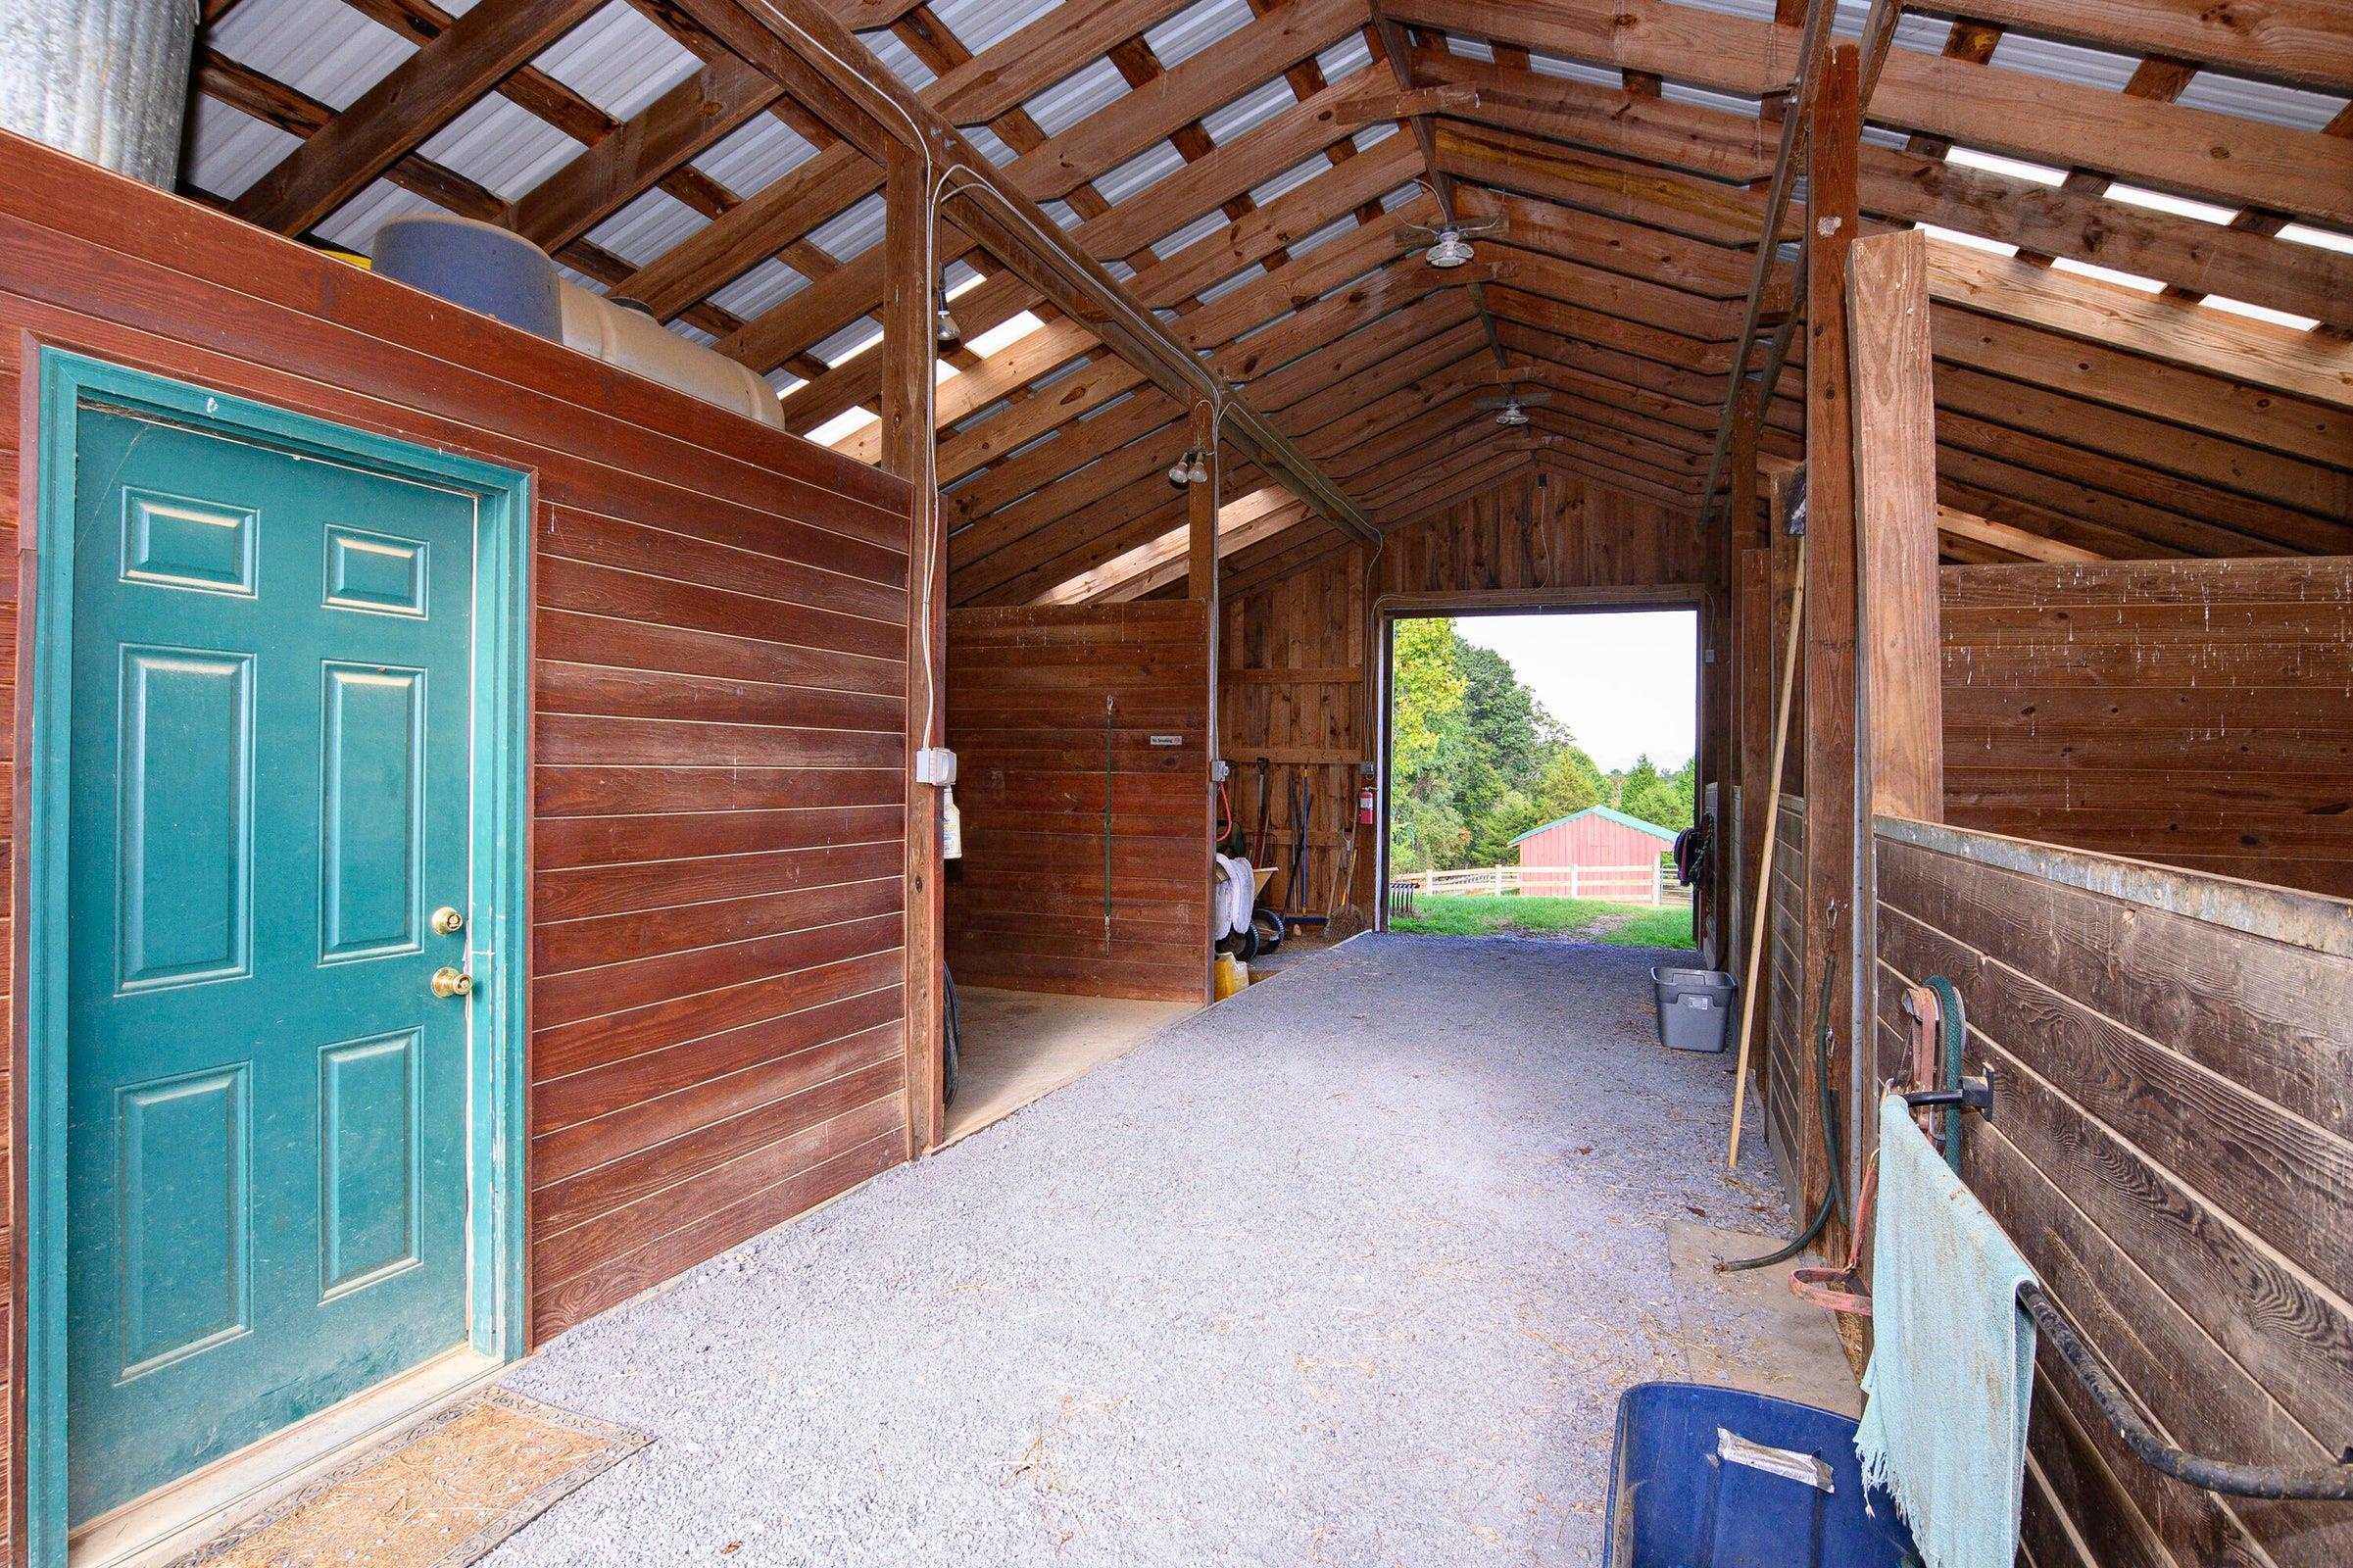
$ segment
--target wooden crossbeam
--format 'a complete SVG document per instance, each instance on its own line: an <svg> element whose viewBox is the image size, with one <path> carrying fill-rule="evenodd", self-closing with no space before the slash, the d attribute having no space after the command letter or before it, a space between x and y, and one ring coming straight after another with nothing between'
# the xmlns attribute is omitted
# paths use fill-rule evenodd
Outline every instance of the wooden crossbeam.
<svg viewBox="0 0 2353 1568"><path fill-rule="evenodd" d="M282 233L299 233L319 221L473 102L598 9L604 0L485 0L406 60L253 185L231 205L232 215Z"/></svg>

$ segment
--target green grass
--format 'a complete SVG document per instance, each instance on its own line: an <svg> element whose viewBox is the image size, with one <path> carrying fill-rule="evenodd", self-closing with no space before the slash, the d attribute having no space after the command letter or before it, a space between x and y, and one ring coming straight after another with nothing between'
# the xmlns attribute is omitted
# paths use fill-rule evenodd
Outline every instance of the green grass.
<svg viewBox="0 0 2353 1568"><path fill-rule="evenodd" d="M1688 907L1654 907L1586 900L1503 895L1427 896L1419 897L1414 916L1392 918L1391 929L1400 932L1446 936L1524 935L1574 937L1615 945L1692 948L1691 915Z"/></svg>

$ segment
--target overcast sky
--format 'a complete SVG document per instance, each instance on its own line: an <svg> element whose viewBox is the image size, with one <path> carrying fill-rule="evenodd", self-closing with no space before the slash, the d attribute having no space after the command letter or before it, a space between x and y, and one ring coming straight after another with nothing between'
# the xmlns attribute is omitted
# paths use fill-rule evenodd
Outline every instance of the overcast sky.
<svg viewBox="0 0 2353 1568"><path fill-rule="evenodd" d="M1604 770L1624 769L1644 752L1665 771L1691 758L1695 748L1696 617L1692 612L1460 615L1454 622L1463 639L1502 654L1550 713L1563 722Z"/></svg>

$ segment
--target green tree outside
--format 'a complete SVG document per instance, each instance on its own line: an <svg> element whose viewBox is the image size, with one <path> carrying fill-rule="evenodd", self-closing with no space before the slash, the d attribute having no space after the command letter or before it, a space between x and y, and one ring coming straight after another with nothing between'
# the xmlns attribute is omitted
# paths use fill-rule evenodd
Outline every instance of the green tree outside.
<svg viewBox="0 0 2353 1568"><path fill-rule="evenodd" d="M1693 821L1695 763L1663 774L1646 756L1620 775L1603 772L1562 722L1546 711L1500 655L1462 640L1449 617L1400 619L1395 628L1391 747L1391 865L1400 873L1510 863L1512 839L1533 828L1602 803L1677 831Z"/></svg>

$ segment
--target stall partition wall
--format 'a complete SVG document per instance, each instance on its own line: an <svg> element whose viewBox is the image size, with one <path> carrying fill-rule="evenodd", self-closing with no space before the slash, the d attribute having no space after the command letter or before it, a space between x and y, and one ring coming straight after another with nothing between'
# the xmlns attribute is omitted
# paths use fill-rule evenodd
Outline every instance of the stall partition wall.
<svg viewBox="0 0 2353 1568"><path fill-rule="evenodd" d="M2353 895L2353 558L2314 558L1945 567L1941 583L1947 820L1963 825L2340 896Z"/></svg>
<svg viewBox="0 0 2353 1568"><path fill-rule="evenodd" d="M1199 601L1162 601L1100 606L956 610L950 612L947 657L948 735L959 760L956 795L962 821L962 858L949 869L945 898L948 963L958 984L1194 1003L1208 1001L1210 833L1207 617Z"/></svg>
<svg viewBox="0 0 2353 1568"><path fill-rule="evenodd" d="M526 1335L555 1333L886 1167L905 1153L900 1001L907 492L874 471L33 144L0 134L0 395L18 415L0 425L0 503L13 529L38 479L21 437L36 426L38 351L54 347L527 474L532 502L531 956ZM21 1290L11 1286L0 1347L19 1343ZM0 1442L13 1485L26 1433ZM0 635L18 642L14 592L0 612ZM21 1228L25 1172L17 1168L10 1224Z"/></svg>
<svg viewBox="0 0 2353 1568"><path fill-rule="evenodd" d="M1302 555L1297 548L1228 567L1221 647L1221 747L1237 767L1233 799L1245 830L1256 837L1255 759L1270 759L1268 841L1286 869L1296 827L1295 792L1303 771L1311 788L1309 905L1319 912L1332 894L1326 877L1344 831L1354 831L1363 764L1380 757L1377 610L1429 605L1432 612L1624 602L1694 603L1705 566L1695 517L1669 507L1547 471L1518 475L1390 531L1375 556L1363 546L1334 541ZM1354 883L1346 902L1368 921L1374 912L1380 858L1369 828L1358 844ZM1280 875L1277 899L1293 904Z"/></svg>
<svg viewBox="0 0 2353 1568"><path fill-rule="evenodd" d="M1953 980L1968 1008L1967 1073L1995 1076L1995 1115L1967 1122L1963 1173L2096 1353L2172 1443L2214 1457L2310 1471L2333 1464L2353 1425L2353 905L2334 899L1963 830L1883 818L1877 823L1877 1076L1903 1074L1909 1052L1902 990L1935 974ZM2160 1477L2126 1447L2046 1341L2037 1359L2024 1540L2038 1568L2251 1563L2326 1568L2353 1561L2353 1515L2343 1506L2225 1499Z"/></svg>

